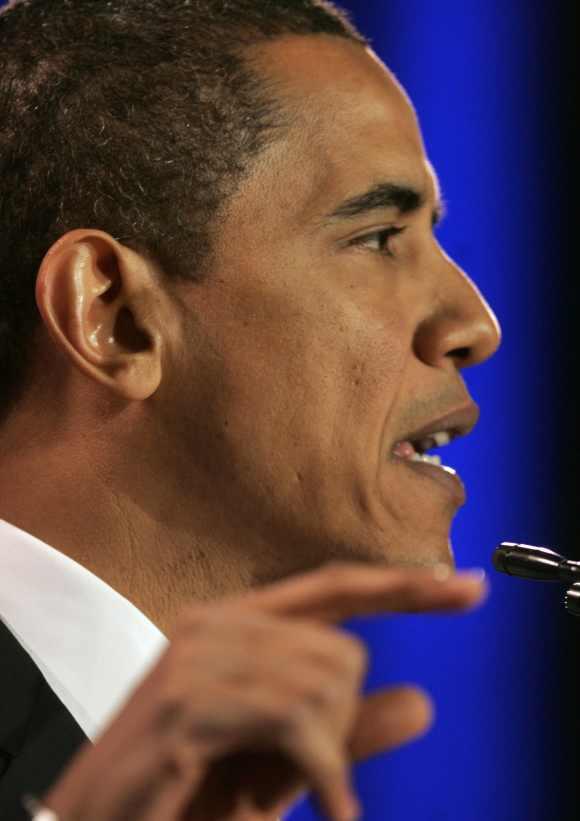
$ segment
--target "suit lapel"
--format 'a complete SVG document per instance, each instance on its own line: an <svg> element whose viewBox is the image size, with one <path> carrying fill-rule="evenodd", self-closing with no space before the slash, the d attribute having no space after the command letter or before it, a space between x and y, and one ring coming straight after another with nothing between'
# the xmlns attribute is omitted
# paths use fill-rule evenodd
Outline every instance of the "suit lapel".
<svg viewBox="0 0 580 821"><path fill-rule="evenodd" d="M6 821L17 821L28 817L20 805L23 794L31 794L41 797L54 782L86 737L74 719L51 689L35 664L4 624L0 620L0 818Z"/></svg>

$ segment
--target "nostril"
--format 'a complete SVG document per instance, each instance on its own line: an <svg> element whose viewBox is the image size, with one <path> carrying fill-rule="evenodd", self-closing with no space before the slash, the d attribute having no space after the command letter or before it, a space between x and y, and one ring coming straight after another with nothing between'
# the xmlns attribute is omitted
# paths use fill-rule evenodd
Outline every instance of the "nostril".
<svg viewBox="0 0 580 821"><path fill-rule="evenodd" d="M470 347L464 346L455 349L449 352L448 356L454 359L462 362L466 362L470 360L472 355L472 351Z"/></svg>

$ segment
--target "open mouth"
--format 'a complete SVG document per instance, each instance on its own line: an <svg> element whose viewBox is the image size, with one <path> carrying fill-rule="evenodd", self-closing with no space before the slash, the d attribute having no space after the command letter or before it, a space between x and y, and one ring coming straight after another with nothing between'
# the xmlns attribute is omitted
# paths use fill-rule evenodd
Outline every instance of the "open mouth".
<svg viewBox="0 0 580 821"><path fill-rule="evenodd" d="M412 462L418 462L431 465L438 467L443 467L440 456L436 454L430 454L429 451L434 449L443 447L447 445L461 433L451 430L443 430L434 432L421 438L404 440L397 442L392 452L393 456Z"/></svg>
<svg viewBox="0 0 580 821"><path fill-rule="evenodd" d="M411 433L406 434L397 441L392 448L390 458L407 465L417 473L436 481L455 497L460 505L465 501L465 490L460 478L452 467L442 464L440 455L429 452L446 446L455 439L468 434L478 421L479 409L475 403L471 402L462 408L439 418Z"/></svg>

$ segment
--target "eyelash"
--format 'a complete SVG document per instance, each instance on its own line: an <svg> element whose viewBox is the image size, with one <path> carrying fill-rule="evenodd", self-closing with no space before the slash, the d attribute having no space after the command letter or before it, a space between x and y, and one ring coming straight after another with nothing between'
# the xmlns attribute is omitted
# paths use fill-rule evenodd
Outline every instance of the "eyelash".
<svg viewBox="0 0 580 821"><path fill-rule="evenodd" d="M406 226L391 226L391 227L360 236L352 240L350 244L357 247L363 247L371 239L379 237L381 246L385 240L386 244L385 247L381 249L374 249L374 252L387 257L393 257L396 255L388 248L388 240L396 236L401 234L406 230Z"/></svg>

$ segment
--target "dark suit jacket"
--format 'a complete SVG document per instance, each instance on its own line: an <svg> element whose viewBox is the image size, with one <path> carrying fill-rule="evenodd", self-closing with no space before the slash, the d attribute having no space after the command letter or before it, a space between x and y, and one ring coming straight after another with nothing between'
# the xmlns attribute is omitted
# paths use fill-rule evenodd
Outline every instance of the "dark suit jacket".
<svg viewBox="0 0 580 821"><path fill-rule="evenodd" d="M22 821L29 818L21 803L22 796L28 793L40 799L55 781L67 763L86 738L79 726L52 690L30 657L0 620L0 821Z"/></svg>

